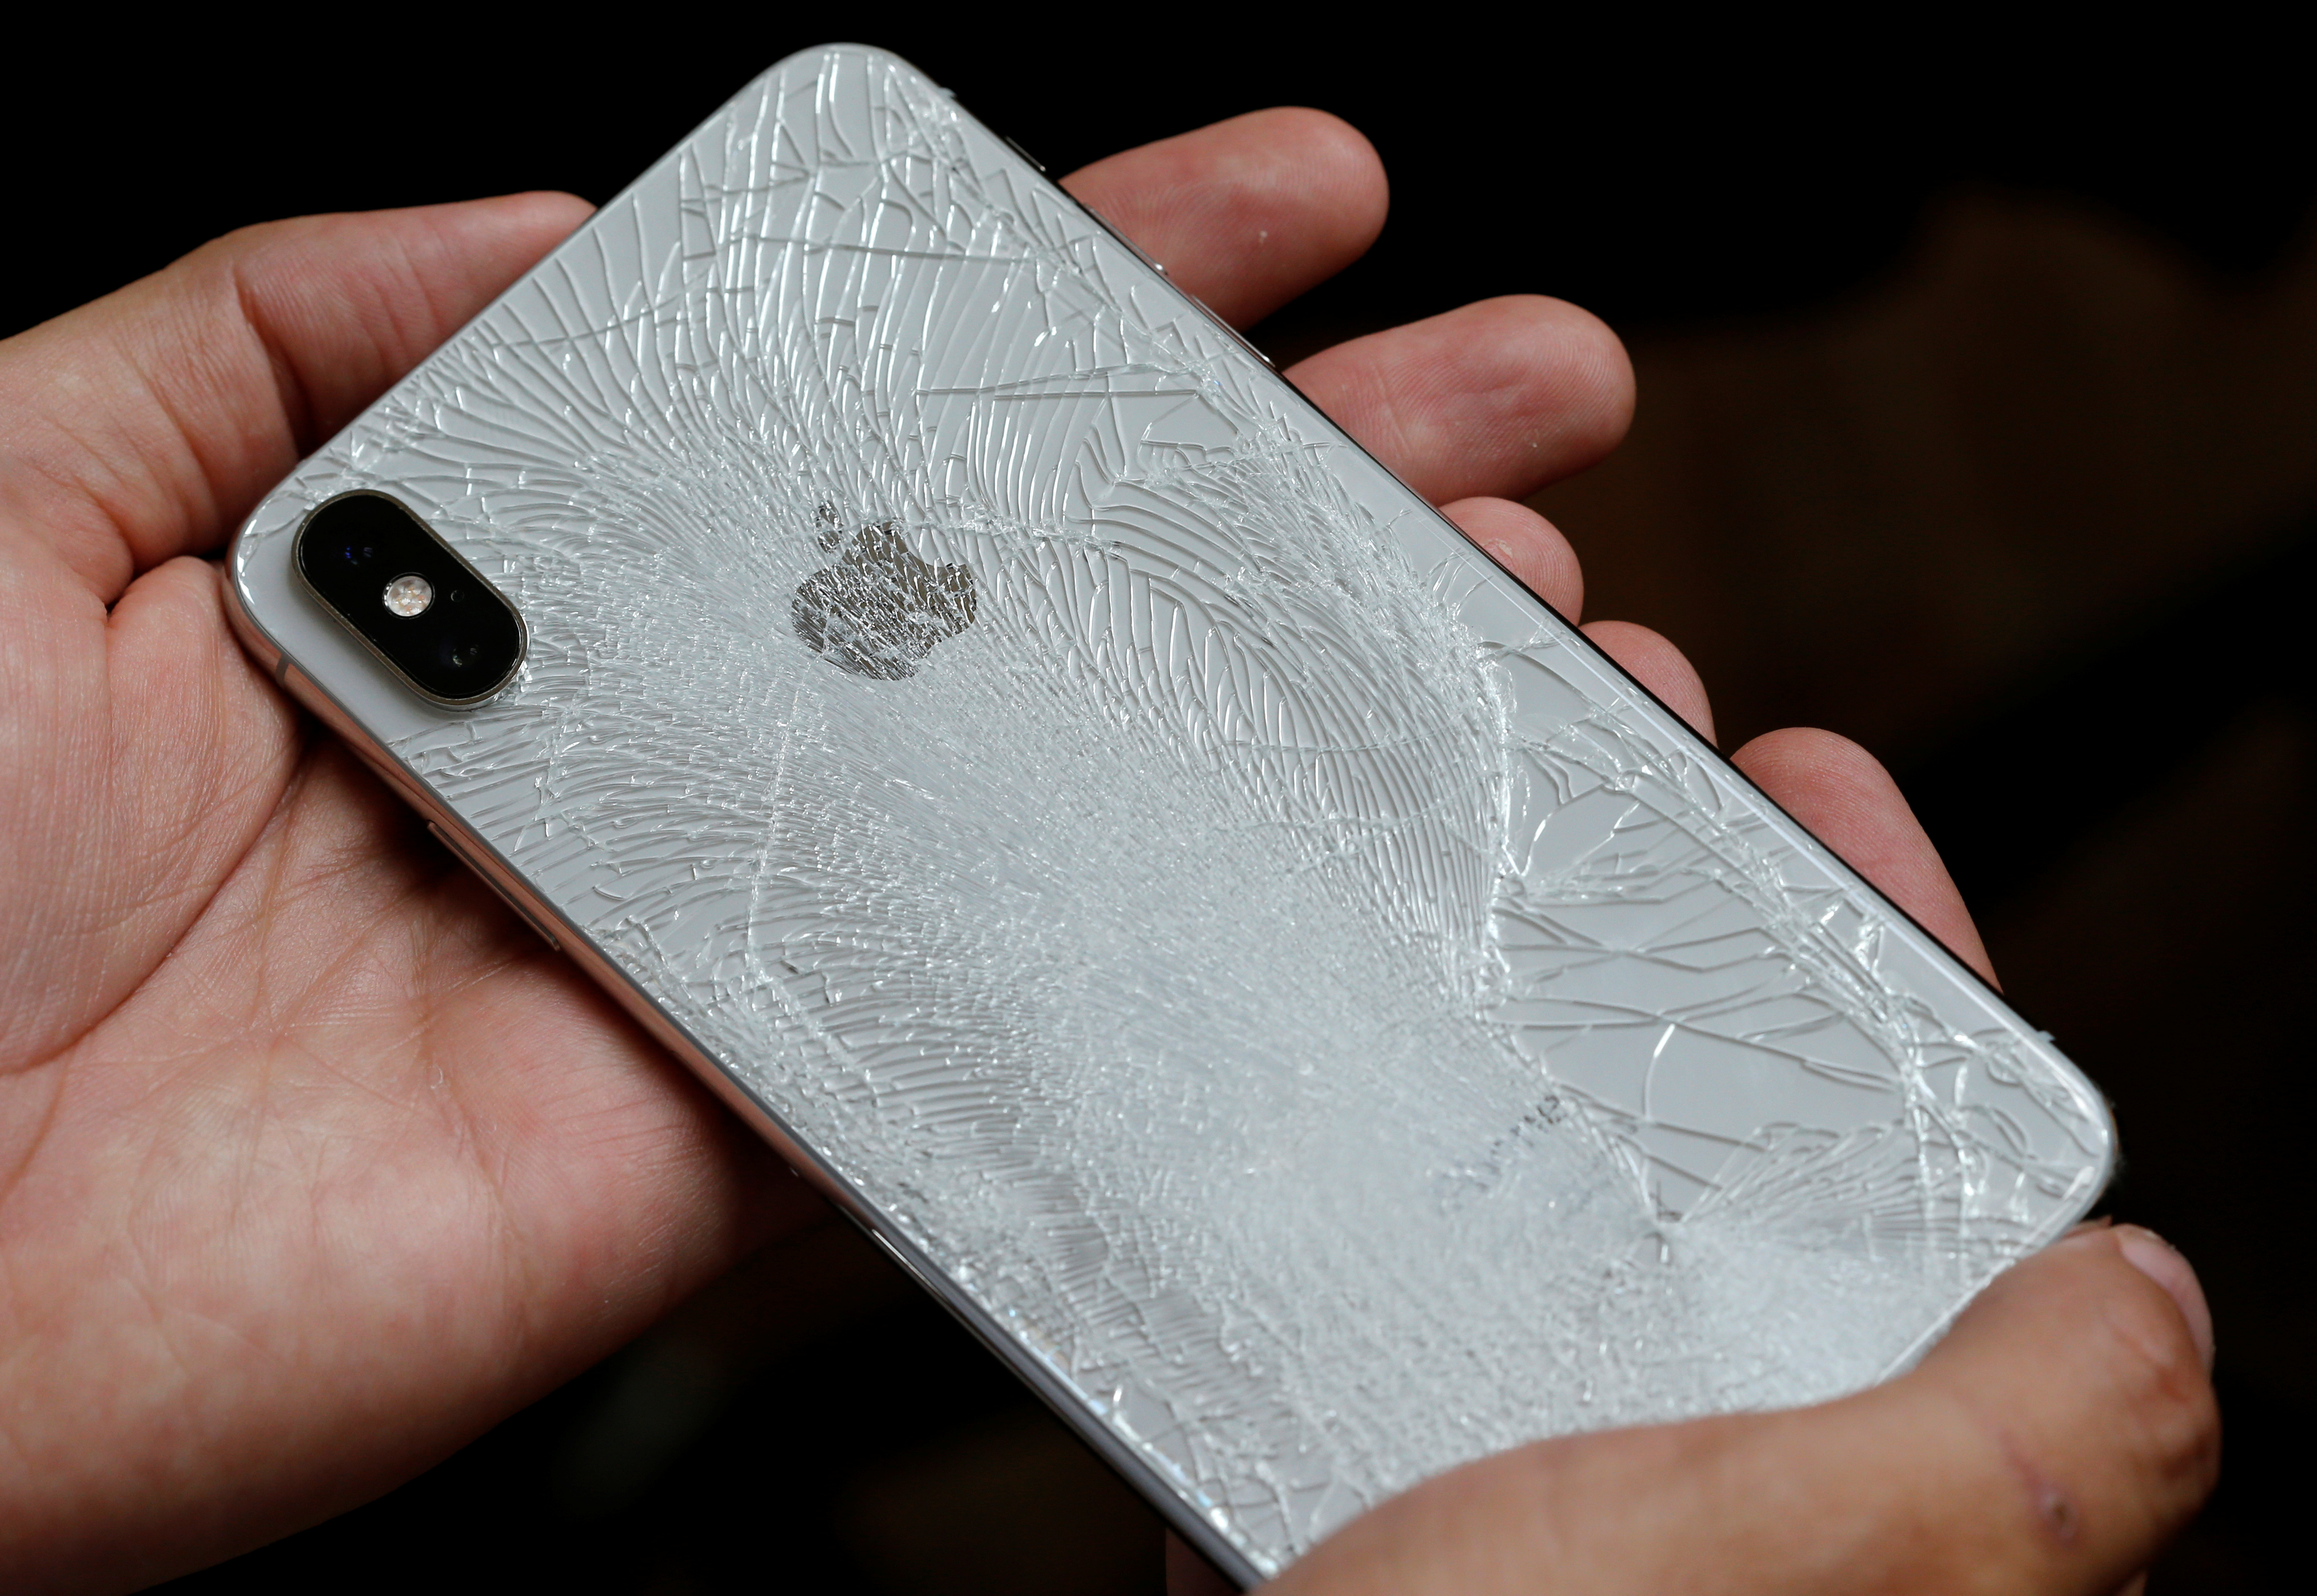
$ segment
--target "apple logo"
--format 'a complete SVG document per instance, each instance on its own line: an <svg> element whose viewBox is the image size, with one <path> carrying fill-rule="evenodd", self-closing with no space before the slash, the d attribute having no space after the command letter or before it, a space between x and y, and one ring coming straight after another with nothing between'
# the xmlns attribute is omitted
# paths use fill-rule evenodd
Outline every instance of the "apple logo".
<svg viewBox="0 0 2317 1596"><path fill-rule="evenodd" d="M891 681L911 676L936 643L961 632L974 620L977 598L972 573L965 564L935 566L911 552L891 520L843 533L835 506L820 506L819 546L839 559L797 586L792 605L792 626L801 641L841 668L863 676Z"/></svg>

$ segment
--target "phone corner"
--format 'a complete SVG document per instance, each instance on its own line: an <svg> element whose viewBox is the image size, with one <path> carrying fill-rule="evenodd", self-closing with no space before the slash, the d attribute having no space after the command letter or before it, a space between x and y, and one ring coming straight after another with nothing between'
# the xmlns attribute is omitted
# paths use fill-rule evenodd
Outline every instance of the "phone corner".
<svg viewBox="0 0 2317 1596"><path fill-rule="evenodd" d="M2048 1033L2033 1033L2048 1049L2061 1084L2070 1091L2077 1118L2073 1133L2084 1155L2070 1191L2053 1206L2053 1216L2034 1245L2040 1248L2062 1237L2097 1206L2116 1179L2122 1165L2119 1127L2110 1098L2081 1067L2060 1051Z"/></svg>
<svg viewBox="0 0 2317 1596"><path fill-rule="evenodd" d="M256 617L254 596L249 585L249 555L259 534L255 529L256 515L239 526L228 546L219 574L228 623L245 650L277 681L281 680L288 658L278 641Z"/></svg>
<svg viewBox="0 0 2317 1596"><path fill-rule="evenodd" d="M2072 1217L2056 1233L2062 1235L2099 1203L2115 1182L2122 1164L2120 1133L2112 1106L2106 1095L2095 1088L2089 1088L2086 1109L2089 1127L2101 1137L2097 1159L2088 1167L2082 1198Z"/></svg>
<svg viewBox="0 0 2317 1596"><path fill-rule="evenodd" d="M954 94L913 61L890 48L858 40L839 39L828 40L795 50L771 64L756 76L756 81L773 77L801 63L840 57L899 69L922 81L945 94Z"/></svg>

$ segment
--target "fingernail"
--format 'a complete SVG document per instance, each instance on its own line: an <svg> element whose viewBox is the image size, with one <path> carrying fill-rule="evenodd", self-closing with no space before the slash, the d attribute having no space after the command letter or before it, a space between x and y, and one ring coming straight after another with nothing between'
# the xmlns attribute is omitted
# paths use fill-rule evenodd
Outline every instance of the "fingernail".
<svg viewBox="0 0 2317 1596"><path fill-rule="evenodd" d="M2170 1296L2184 1317L2207 1370L2213 1367L2214 1349L2214 1326L2210 1310L2192 1267L2185 1257L2152 1232L2137 1225L2124 1224L2114 1228L2118 1251L2125 1260L2158 1284Z"/></svg>

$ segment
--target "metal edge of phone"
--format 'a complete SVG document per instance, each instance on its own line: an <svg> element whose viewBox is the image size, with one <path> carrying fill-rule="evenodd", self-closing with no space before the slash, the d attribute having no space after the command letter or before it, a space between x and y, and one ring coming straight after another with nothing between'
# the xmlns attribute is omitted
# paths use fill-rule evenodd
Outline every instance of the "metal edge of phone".
<svg viewBox="0 0 2317 1596"><path fill-rule="evenodd" d="M386 746L368 732L328 690L305 673L248 609L230 556L222 583L229 621L243 643L287 694L316 715L416 811L455 856L550 946L567 955L773 1146L794 1170L1030 1387L1096 1457L1139 1493L1192 1547L1244 1591L1263 1582L1262 1572L1172 1484L1087 1412L1065 1379L987 1319L987 1314L745 1086L720 1066L688 1030L528 883ZM1302 405L1324 430L1408 488L1401 476L1341 428L1269 359L1098 212L1069 193L1019 145L982 122L949 90L900 56L881 47L832 41L792 52L751 76L601 208L606 211L673 158L753 85L798 59L848 49L889 59L944 94L957 110L1020 162L1019 171L1079 210L1186 304L1217 326ZM1675 712L1413 489L1409 501L1427 508L1473 553L1512 579L1519 594L1567 626L1570 637L1666 714L1703 756L1814 843L1828 867L1920 935L1936 953L2025 1030L2037 1031L1998 990L1756 785ZM2048 1244L2091 1207L2114 1177L2117 1139L2105 1095L2085 1076L2108 1129L2098 1173L2073 1215L2054 1223L2038 1245ZM1885 1372L1904 1369L1943 1333L1964 1304L1958 1303ZM293 585L344 632L367 643L307 588L300 573ZM478 310L468 325L490 312L503 294ZM237 544L255 513L235 533Z"/></svg>

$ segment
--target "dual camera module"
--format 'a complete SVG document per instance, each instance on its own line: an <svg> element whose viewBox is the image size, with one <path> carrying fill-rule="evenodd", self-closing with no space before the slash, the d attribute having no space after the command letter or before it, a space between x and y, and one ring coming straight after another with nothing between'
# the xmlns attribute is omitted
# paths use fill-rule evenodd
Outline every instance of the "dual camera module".
<svg viewBox="0 0 2317 1596"><path fill-rule="evenodd" d="M335 498L311 512L296 537L296 569L312 592L420 694L452 706L477 704L497 693L512 677L524 652L523 627L514 607L398 500L378 493L358 490Z"/></svg>

